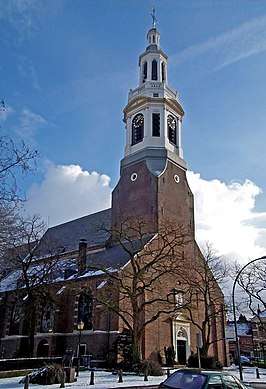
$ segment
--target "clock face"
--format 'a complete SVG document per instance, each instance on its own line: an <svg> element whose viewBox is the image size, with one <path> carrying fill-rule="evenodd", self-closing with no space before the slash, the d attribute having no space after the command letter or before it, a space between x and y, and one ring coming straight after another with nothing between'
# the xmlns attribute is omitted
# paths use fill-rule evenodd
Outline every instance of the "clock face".
<svg viewBox="0 0 266 389"><path fill-rule="evenodd" d="M139 114L135 116L133 120L133 127L136 128L141 127L144 121L144 116L141 114Z"/></svg>
<svg viewBox="0 0 266 389"><path fill-rule="evenodd" d="M170 128L174 130L176 129L176 122L175 118L171 115L168 115L167 119L167 123Z"/></svg>

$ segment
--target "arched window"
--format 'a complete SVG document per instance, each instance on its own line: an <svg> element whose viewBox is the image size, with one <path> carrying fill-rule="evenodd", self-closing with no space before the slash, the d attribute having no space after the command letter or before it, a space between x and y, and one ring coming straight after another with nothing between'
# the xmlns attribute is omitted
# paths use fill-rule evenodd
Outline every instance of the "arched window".
<svg viewBox="0 0 266 389"><path fill-rule="evenodd" d="M161 65L162 78L162 82L166 81L165 80L165 64L164 61Z"/></svg>
<svg viewBox="0 0 266 389"><path fill-rule="evenodd" d="M81 293L79 298L78 315L78 322L83 322L84 324L84 330L91 330L93 327L92 318L93 320L93 296L91 292L87 292L85 293Z"/></svg>
<svg viewBox="0 0 266 389"><path fill-rule="evenodd" d="M158 61L154 60L152 62L152 80L158 80L158 73L157 62Z"/></svg>
<svg viewBox="0 0 266 389"><path fill-rule="evenodd" d="M143 80L142 81L143 83L146 82L147 78L147 62L144 62L143 67Z"/></svg>
<svg viewBox="0 0 266 389"><path fill-rule="evenodd" d="M12 307L11 315L10 320L9 335L19 335L20 333L20 324L22 313L22 303L21 299L17 299L14 303Z"/></svg>
<svg viewBox="0 0 266 389"><path fill-rule="evenodd" d="M133 118L132 123L132 145L133 145L142 141L143 140L144 132L144 118L143 114L138 114Z"/></svg>
<svg viewBox="0 0 266 389"><path fill-rule="evenodd" d="M177 126L177 122L174 116L172 115L168 115L167 119L168 137L169 141L175 145L177 144L176 133Z"/></svg>
<svg viewBox="0 0 266 389"><path fill-rule="evenodd" d="M51 304L48 303L43 305L42 310L41 319L40 332L52 332L53 328L54 316L53 310Z"/></svg>

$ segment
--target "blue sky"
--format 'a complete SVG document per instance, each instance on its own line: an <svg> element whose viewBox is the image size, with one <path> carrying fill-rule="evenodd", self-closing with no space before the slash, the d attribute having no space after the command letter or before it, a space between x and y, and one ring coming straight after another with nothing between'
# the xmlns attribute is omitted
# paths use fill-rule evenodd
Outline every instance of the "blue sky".
<svg viewBox="0 0 266 389"><path fill-rule="evenodd" d="M7 132L17 139L22 138L41 153L37 174L19 182L29 201L25 212L39 212L50 226L109 206L111 191L118 181L120 160L124 155L125 131L122 119L129 89L138 86L138 57L146 48L146 34L151 25L151 7L156 5L157 27L161 34L161 48L169 56L168 79L171 88L179 91L180 101L185 111L183 126L183 139L184 157L188 163L190 183L195 196L198 241L210 240L222 254L243 260L266 253L266 170L265 157L266 131L266 0L23 0L4 0L0 8L0 98L5 100L6 112L0 112L2 133Z"/></svg>

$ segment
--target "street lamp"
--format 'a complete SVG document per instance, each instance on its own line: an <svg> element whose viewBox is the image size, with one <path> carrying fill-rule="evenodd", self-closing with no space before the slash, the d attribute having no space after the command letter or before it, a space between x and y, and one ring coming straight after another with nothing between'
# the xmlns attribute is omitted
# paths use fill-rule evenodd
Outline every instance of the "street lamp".
<svg viewBox="0 0 266 389"><path fill-rule="evenodd" d="M77 327L79 331L78 343L77 362L77 369L76 376L79 376L80 357L80 349L81 337L82 331L84 327L84 322L80 321L79 323L78 321Z"/></svg>
<svg viewBox="0 0 266 389"><path fill-rule="evenodd" d="M237 274L233 284L232 296L233 310L234 321L235 335L236 349L238 362L239 364L239 368L240 380L243 381L242 362L241 363L240 349L238 335L237 325L236 318L235 299L235 288L238 280L243 270L251 264L257 261L264 259L266 259L266 256L262 256L264 257L257 258L249 262L244 266L241 268Z"/></svg>

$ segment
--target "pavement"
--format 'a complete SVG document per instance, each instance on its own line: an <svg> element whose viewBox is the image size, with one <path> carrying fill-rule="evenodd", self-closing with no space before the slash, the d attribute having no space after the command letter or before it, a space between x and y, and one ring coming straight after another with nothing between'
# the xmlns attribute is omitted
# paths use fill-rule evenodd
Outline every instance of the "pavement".
<svg viewBox="0 0 266 389"><path fill-rule="evenodd" d="M144 381L144 377L128 374L123 375L123 382L118 383L118 376L109 372L98 370L94 371L94 385L90 385L91 377L91 373L89 370L80 372L76 382L72 383L66 383L64 388L73 389L84 389L89 387L97 389L109 389L118 388L123 389L127 388L132 389L140 389L142 388L153 389L157 388L160 383L166 379L166 375L157 377L148 376L148 381ZM244 382L253 384L254 388L262 388L266 389L266 369L259 369L259 374L260 378L257 379L256 368L252 367L243 369L243 376ZM0 389L24 389L24 384L19 384L19 381L24 377L14 377L10 378L6 378L0 379ZM29 384L29 388L50 389L59 388L61 384L47 385ZM238 367L234 366L225 369L230 371L235 375L239 377Z"/></svg>

